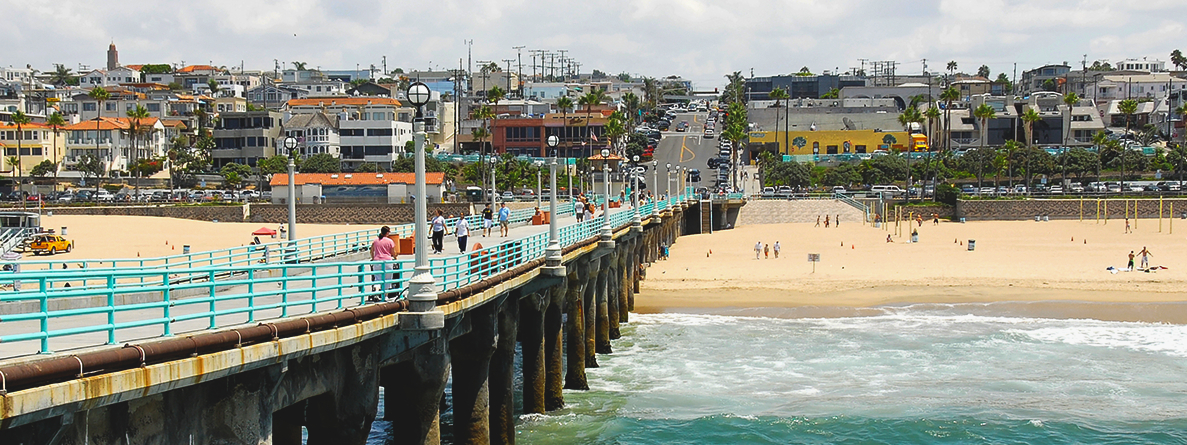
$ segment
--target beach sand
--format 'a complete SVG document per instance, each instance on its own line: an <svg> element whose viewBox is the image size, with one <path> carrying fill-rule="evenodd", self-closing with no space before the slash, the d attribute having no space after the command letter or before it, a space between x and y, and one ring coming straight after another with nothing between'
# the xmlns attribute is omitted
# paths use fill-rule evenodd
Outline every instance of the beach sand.
<svg viewBox="0 0 1187 445"><path fill-rule="evenodd" d="M1187 292L1187 221L1175 220L1177 234L1170 234L1170 223L1164 219L1160 234L1158 219L1137 221L1133 234L1124 234L1125 220L1110 220L1107 225L1090 221L942 222L934 226L929 219L919 228L920 243L908 243L911 228L904 227L901 235L857 223L827 229L809 224L750 225L706 235L683 236L671 247L671 259L652 264L635 303L639 312L685 311L722 313L731 308L799 308L788 313L825 315L854 313L854 308L904 305L1015 302L1091 302L1095 305L1057 311L1067 315L1106 319L1187 322ZM1125 268L1129 251L1140 252L1144 245L1151 251L1150 265L1168 267L1153 273L1131 272L1109 273L1107 267ZM773 246L776 240L782 245L781 259L755 259L755 241ZM814 273L807 259L809 253L821 254ZM1138 308L1121 307L1129 303L1159 303ZM968 251L967 242L975 239L975 251ZM886 234L892 234L893 243L886 243Z"/></svg>
<svg viewBox="0 0 1187 445"><path fill-rule="evenodd" d="M68 229L66 238L76 243L71 253L60 253L54 256L25 254L25 259L57 260L62 259L107 259L168 256L183 254L183 245L190 245L193 253L247 245L252 242L252 232L262 227L276 230L280 224L250 223L229 223L155 217L121 216L56 215L42 217L42 226L59 232L64 225ZM305 224L299 224L297 233L301 238L360 230L377 229L380 226ZM282 241L261 235L260 240L265 243Z"/></svg>

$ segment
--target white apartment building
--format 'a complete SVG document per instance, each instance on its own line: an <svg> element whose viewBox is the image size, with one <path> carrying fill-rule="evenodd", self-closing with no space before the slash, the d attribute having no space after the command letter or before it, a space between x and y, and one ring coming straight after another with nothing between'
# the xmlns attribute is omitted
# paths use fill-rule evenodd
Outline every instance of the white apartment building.
<svg viewBox="0 0 1187 445"><path fill-rule="evenodd" d="M1156 72L1148 74L1121 74L1100 76L1095 86L1095 98L1098 103L1115 100L1149 98L1153 99L1166 97L1171 91L1181 91L1187 88L1187 79L1175 77L1166 72Z"/></svg>
<svg viewBox="0 0 1187 445"><path fill-rule="evenodd" d="M121 66L111 70L96 69L79 76L80 86L88 87L92 88L96 86L117 86L124 83L137 83L141 82L141 75L139 71L126 67Z"/></svg>
<svg viewBox="0 0 1187 445"><path fill-rule="evenodd" d="M414 110L402 106L398 100L392 98L374 97L322 97L290 100L286 105L286 110L293 115L323 113L336 115L339 132L340 157L344 169L349 170L364 162L381 164L387 166L402 154L407 143L412 140L412 129L411 118Z"/></svg>
<svg viewBox="0 0 1187 445"><path fill-rule="evenodd" d="M135 140L136 147L131 146L133 142L127 133L132 124L129 118L111 118L105 117L97 120L84 121L65 127L65 156L62 160L63 166L68 169L75 165L86 155L97 157L105 171L126 171L129 165L139 159L146 159L165 155L167 136L166 127L161 120L154 118L141 119L140 125L150 130L138 136Z"/></svg>
<svg viewBox="0 0 1187 445"><path fill-rule="evenodd" d="M298 145L298 150L303 158L317 154L330 154L337 158L340 154L340 144L338 115L318 112L292 115L285 124L285 136L296 138Z"/></svg>
<svg viewBox="0 0 1187 445"><path fill-rule="evenodd" d="M1166 71L1165 62L1160 60L1149 60L1144 58L1142 59L1127 59L1116 62L1113 66L1114 70L1125 71L1141 71L1153 73Z"/></svg>

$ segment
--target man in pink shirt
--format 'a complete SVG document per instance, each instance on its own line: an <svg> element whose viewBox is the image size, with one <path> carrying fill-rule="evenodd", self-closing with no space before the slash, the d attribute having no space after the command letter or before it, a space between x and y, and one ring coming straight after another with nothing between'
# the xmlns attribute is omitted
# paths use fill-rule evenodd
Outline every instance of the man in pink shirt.
<svg viewBox="0 0 1187 445"><path fill-rule="evenodd" d="M368 297L368 301L377 302L383 300L386 289L396 287L397 283L391 282L385 286L385 282L393 280L393 277L386 272L394 266L388 263L396 258L396 250L395 242L389 236L391 231L389 226L383 226L377 239L373 241L371 248L371 253L372 261L377 262L371 265L372 271L377 273L374 274L374 280L377 284L372 286L372 292L377 292L377 294Z"/></svg>

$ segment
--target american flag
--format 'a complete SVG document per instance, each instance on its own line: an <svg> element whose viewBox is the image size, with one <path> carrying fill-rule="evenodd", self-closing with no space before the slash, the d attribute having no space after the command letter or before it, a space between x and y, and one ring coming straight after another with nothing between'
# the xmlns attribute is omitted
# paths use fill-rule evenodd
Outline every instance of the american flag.
<svg viewBox="0 0 1187 445"><path fill-rule="evenodd" d="M594 142L598 142L598 139L596 135L591 133L591 137Z"/></svg>

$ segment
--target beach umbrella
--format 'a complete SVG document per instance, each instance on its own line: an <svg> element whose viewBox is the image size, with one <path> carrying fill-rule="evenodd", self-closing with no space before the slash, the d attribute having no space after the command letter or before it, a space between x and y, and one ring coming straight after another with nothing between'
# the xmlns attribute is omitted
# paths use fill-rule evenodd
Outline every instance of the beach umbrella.
<svg viewBox="0 0 1187 445"><path fill-rule="evenodd" d="M278 234L275 230L270 229L266 227L262 227L251 233L253 235L257 235L270 236Z"/></svg>

